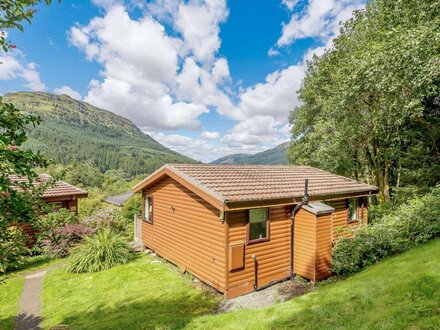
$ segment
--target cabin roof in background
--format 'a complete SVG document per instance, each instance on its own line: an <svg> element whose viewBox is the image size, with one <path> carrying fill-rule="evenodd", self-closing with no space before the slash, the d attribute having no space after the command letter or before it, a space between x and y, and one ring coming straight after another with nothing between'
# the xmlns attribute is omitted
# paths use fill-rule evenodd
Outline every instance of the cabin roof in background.
<svg viewBox="0 0 440 330"><path fill-rule="evenodd" d="M49 186L45 189L43 193L42 198L58 197L65 196L77 196L77 198L86 197L88 193L84 190L75 186L60 180L57 180L54 185ZM13 184L12 188L20 192L23 189L17 184L22 183L29 181L26 177L21 177L14 175L10 175L9 177ZM53 178L49 175L45 174L39 174L38 179L33 181L33 185L37 187L42 184L49 182Z"/></svg>

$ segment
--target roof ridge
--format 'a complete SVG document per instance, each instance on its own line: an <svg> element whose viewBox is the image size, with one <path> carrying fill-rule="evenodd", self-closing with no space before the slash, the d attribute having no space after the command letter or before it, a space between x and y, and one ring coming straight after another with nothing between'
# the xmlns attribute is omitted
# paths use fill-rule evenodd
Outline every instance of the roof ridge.
<svg viewBox="0 0 440 330"><path fill-rule="evenodd" d="M177 168L171 164L165 164L164 166L178 174L186 180L204 191L209 194L213 197L224 203L227 201L226 197L222 194L219 192L209 187L205 184L193 176L187 174ZM190 164L193 165L195 164Z"/></svg>

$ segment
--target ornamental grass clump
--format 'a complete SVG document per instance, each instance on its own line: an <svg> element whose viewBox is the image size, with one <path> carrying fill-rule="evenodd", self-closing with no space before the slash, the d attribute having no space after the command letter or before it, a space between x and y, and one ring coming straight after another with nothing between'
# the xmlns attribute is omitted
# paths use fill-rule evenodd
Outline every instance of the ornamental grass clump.
<svg viewBox="0 0 440 330"><path fill-rule="evenodd" d="M96 272L109 269L115 266L128 263L132 258L131 250L123 237L109 229L104 229L99 231L92 237L88 237L85 239L83 244L75 249L70 258L67 267L67 271L74 273L87 273Z"/></svg>

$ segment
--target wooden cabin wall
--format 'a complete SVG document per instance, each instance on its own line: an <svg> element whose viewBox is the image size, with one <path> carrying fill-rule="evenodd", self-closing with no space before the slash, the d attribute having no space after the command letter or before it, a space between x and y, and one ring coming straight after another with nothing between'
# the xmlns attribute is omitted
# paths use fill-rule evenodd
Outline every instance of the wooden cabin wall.
<svg viewBox="0 0 440 330"><path fill-rule="evenodd" d="M317 281L330 276L330 272L332 255L332 214L317 216L301 208L297 213L295 217L294 246L294 274L298 275L313 281Z"/></svg>
<svg viewBox="0 0 440 330"><path fill-rule="evenodd" d="M261 286L270 283L271 281L283 279L290 275L290 214L291 206L283 206L269 209L269 218L270 222L269 226L270 240L264 242L252 243L246 245L246 236L247 210L226 212L226 220L228 227L228 245L244 244L244 267L236 270L228 271L228 283L226 297L230 298L254 291L254 261L252 256L256 255L258 262L258 285Z"/></svg>
<svg viewBox="0 0 440 330"><path fill-rule="evenodd" d="M318 281L325 278L329 277L331 275L332 255L332 214L327 214L316 217L316 236L315 259L315 272L314 281Z"/></svg>
<svg viewBox="0 0 440 330"><path fill-rule="evenodd" d="M316 227L316 216L313 214L302 209L299 209L295 216L294 239L294 274L313 280L315 277L315 269Z"/></svg>
<svg viewBox="0 0 440 330"><path fill-rule="evenodd" d="M352 228L356 226L360 223L359 221L349 222L348 219L347 199L325 201L326 204L336 209L333 215L333 231L332 229L333 241L334 241L339 237L343 236L348 237L352 234L347 231L343 229L347 229ZM363 207L364 217L364 222L367 223L368 221L368 207ZM362 208L359 208L358 211L360 213L362 212Z"/></svg>
<svg viewBox="0 0 440 330"><path fill-rule="evenodd" d="M142 235L144 244L166 259L179 266L181 270L186 270L223 293L225 289L225 269L226 265L225 256L225 247L226 238L225 225L220 222L220 211L173 179L168 177L151 186L148 190L143 191L143 195L153 195L153 224L142 221Z"/></svg>

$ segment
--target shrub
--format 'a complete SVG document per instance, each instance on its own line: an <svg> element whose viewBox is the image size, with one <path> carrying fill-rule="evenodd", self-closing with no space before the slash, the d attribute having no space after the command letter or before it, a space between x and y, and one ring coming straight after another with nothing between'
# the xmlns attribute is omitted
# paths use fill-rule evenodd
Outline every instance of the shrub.
<svg viewBox="0 0 440 330"><path fill-rule="evenodd" d="M64 257L68 256L71 248L72 247L82 241L83 238L89 236L93 234L94 230L85 226L82 224L65 224L64 226L53 229L50 233L42 243L42 248L45 253L51 256L60 257Z"/></svg>
<svg viewBox="0 0 440 330"><path fill-rule="evenodd" d="M26 247L26 243L29 239L29 236L23 232L23 230L18 226L10 226L4 231L0 233L0 273L19 267L25 260L25 256L28 251Z"/></svg>
<svg viewBox="0 0 440 330"><path fill-rule="evenodd" d="M388 256L402 252L412 247L420 244L440 235L440 187L436 187L432 192L419 198L415 198L405 205L400 206L394 213L386 215L382 218L371 225L367 225L354 229L352 237L341 237L336 243L333 253L332 269L335 274L345 276L355 273L372 264Z"/></svg>
<svg viewBox="0 0 440 330"><path fill-rule="evenodd" d="M111 208L107 208L98 211L94 213L94 214L83 219L81 222L88 227L92 228L97 231L104 229L110 229L116 233L123 235L125 237L132 237L133 231L133 221L122 216L120 212Z"/></svg>
<svg viewBox="0 0 440 330"><path fill-rule="evenodd" d="M61 227L66 224L72 224L77 223L77 217L75 213L71 212L66 209L62 208L60 209L43 215L38 218L35 224L36 229L43 235L47 234L55 228Z"/></svg>
<svg viewBox="0 0 440 330"><path fill-rule="evenodd" d="M37 254L45 252L45 245L47 245L47 241L52 241L55 239L54 230L63 226L67 224L73 224L77 223L77 215L69 210L63 208L58 210L49 210L49 213L42 215L33 223L33 227L36 229L36 233L32 235L34 235L36 242L32 247L32 251ZM51 254L53 256L57 255Z"/></svg>
<svg viewBox="0 0 440 330"><path fill-rule="evenodd" d="M87 237L84 242L84 244L78 247L72 254L68 263L67 270L74 273L96 272L112 268L117 265L124 264L130 261L132 257L129 246L123 237L109 229L102 229L96 233L93 237Z"/></svg>

